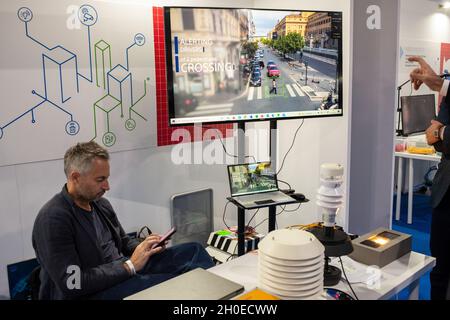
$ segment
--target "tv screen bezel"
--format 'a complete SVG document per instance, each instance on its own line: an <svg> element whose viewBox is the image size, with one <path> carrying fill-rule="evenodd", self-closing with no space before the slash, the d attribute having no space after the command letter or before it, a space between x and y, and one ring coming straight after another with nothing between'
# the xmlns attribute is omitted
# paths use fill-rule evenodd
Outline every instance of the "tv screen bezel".
<svg viewBox="0 0 450 320"><path fill-rule="evenodd" d="M343 11L306 9L282 9L260 8L230 7L209 7L187 6L163 6L164 18L165 51L166 61L167 92L168 110L168 121L169 127L191 126L198 124L226 124L242 122L255 122L275 120L285 120L319 118L340 117L344 117L343 83L343 43L344 39L343 32ZM182 123L171 123L171 119L176 119L175 114L173 71L173 63L171 23L170 14L170 9L184 9L182 8L197 9L226 9L272 11L301 12L328 13L336 13L340 14L341 20L340 26L341 38L338 44L338 63L337 67L338 79L338 102L341 112L336 114L326 114L305 116L305 115L271 118L266 117L254 119L238 119L219 121L194 122Z"/></svg>

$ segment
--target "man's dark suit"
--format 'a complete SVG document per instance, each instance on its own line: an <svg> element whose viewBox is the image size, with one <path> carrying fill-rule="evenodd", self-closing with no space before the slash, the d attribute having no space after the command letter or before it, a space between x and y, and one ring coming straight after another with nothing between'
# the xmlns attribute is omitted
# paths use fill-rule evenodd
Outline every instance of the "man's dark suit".
<svg viewBox="0 0 450 320"><path fill-rule="evenodd" d="M102 249L97 244L95 231L74 207L75 205L64 186L61 192L53 197L40 211L36 219L33 230L32 239L37 258L42 267L40 276L41 284L39 295L39 299L69 299L86 298L95 293L109 288L130 278L129 274L123 265L123 261L119 260L107 263L103 259ZM108 200L101 198L93 203L95 210L105 221L112 235L117 248L123 256L130 256L139 243L137 240L131 240L123 230L111 205ZM71 266L77 266L82 270L80 279L81 289L70 289L67 284L74 272L67 268Z"/></svg>
<svg viewBox="0 0 450 320"><path fill-rule="evenodd" d="M430 247L432 256L436 257L436 265L430 274L431 290L431 299L436 300L445 299L450 280L450 193L449 189L450 183L450 112L449 108L450 104L450 91L446 97L442 100L437 120L443 124L449 126L445 129L443 140L434 144L435 149L442 153L442 158L437 171L433 180L431 198L431 202L433 210L430 237Z"/></svg>

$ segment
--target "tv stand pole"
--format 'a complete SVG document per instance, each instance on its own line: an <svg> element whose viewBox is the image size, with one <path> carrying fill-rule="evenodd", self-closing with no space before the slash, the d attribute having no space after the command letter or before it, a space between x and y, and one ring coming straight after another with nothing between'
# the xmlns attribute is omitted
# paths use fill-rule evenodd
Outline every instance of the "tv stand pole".
<svg viewBox="0 0 450 320"><path fill-rule="evenodd" d="M269 154L272 168L273 168L276 173L277 171L277 161L276 163L277 155L277 121L275 120L270 120L270 143ZM269 206L268 228L268 232L275 230L276 224L276 206Z"/></svg>
<svg viewBox="0 0 450 320"><path fill-rule="evenodd" d="M238 206L237 208L238 222L237 220L238 229L237 227L238 245L238 256L241 256L245 254L245 210ZM238 122L238 132L237 136L238 144L238 163L245 163L245 122Z"/></svg>

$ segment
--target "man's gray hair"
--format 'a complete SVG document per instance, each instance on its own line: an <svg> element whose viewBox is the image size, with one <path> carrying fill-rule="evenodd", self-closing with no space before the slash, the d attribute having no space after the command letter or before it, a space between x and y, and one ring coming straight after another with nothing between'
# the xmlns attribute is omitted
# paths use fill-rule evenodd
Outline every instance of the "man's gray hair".
<svg viewBox="0 0 450 320"><path fill-rule="evenodd" d="M68 149L65 154L64 159L64 171L67 178L72 171L76 171L82 174L86 173L91 169L93 160L96 158L100 158L105 160L109 160L109 154L107 150L99 145L93 141L89 141L91 142L78 143L74 146Z"/></svg>

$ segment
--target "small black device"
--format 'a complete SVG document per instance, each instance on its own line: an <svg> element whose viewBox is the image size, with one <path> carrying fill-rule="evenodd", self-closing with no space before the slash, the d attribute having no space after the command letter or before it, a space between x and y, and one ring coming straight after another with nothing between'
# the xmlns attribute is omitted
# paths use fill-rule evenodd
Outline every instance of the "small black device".
<svg viewBox="0 0 450 320"><path fill-rule="evenodd" d="M155 244L152 248L156 248L164 245L166 241L168 241L171 237L176 231L176 227L172 227L167 233L162 236L159 242Z"/></svg>
<svg viewBox="0 0 450 320"><path fill-rule="evenodd" d="M299 202L305 202L306 198L305 195L304 195L300 193L296 193L292 194L289 194L289 196L290 196Z"/></svg>
<svg viewBox="0 0 450 320"><path fill-rule="evenodd" d="M259 205L262 204L266 204L273 203L276 201L270 199L266 200L254 201L255 203Z"/></svg>

